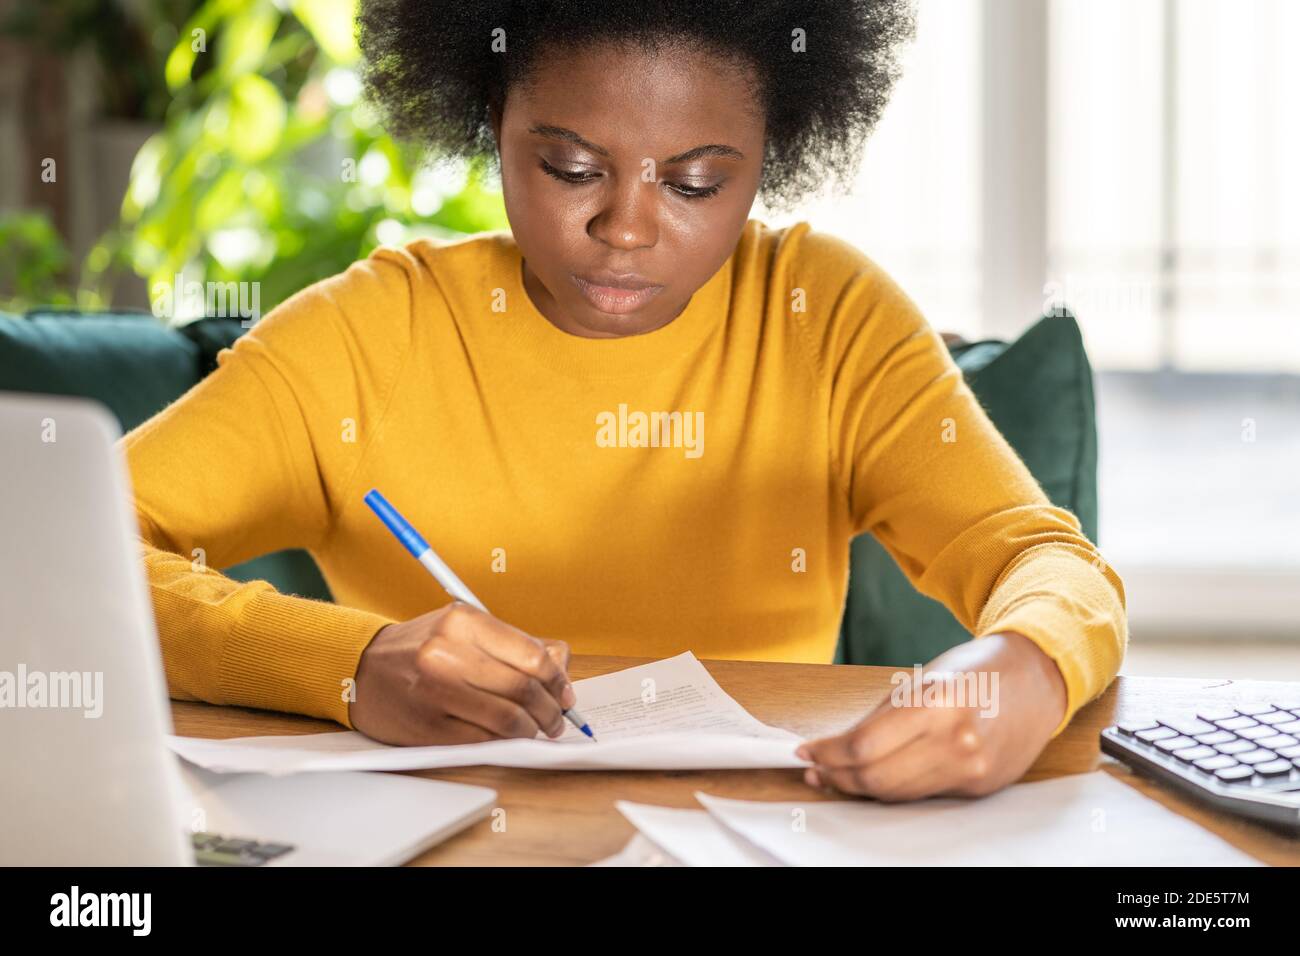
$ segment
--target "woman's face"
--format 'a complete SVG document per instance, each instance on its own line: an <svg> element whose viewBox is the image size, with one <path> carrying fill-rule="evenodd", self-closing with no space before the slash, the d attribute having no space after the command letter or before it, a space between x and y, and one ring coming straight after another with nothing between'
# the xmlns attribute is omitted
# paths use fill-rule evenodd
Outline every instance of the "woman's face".
<svg viewBox="0 0 1300 956"><path fill-rule="evenodd" d="M697 52L663 50L658 54L602 45L589 51L551 56L540 63L532 82L511 88L501 115L494 116L505 204L512 231L525 260L524 284L536 307L559 329L585 337L616 337L646 333L670 323L733 252L759 187L765 128L748 71Z"/></svg>

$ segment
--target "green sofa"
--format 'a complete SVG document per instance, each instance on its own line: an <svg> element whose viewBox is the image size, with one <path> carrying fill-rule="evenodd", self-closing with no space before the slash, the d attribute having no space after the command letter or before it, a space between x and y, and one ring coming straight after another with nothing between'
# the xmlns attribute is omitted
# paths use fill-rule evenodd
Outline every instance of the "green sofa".
<svg viewBox="0 0 1300 956"><path fill-rule="evenodd" d="M153 415L215 368L216 355L244 331L238 319L208 318L177 328L165 326L147 313L94 313L35 311L21 317L0 313L0 390L69 394L97 399L109 407L125 432ZM1065 312L1043 317L1013 343L988 340L950 345L951 352L985 409L1054 502L1078 515L1086 535L1097 540L1097 449L1091 370L1075 318ZM970 636L942 605L916 592L881 546L867 534L852 543L850 580L837 661L905 666L924 662ZM329 590L309 554L287 550L223 570L239 580L266 579L286 593L328 600Z"/></svg>

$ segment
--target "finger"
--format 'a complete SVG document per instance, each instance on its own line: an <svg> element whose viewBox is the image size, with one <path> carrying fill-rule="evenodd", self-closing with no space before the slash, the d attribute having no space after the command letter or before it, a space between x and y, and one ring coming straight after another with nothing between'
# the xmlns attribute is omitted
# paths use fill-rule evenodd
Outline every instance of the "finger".
<svg viewBox="0 0 1300 956"><path fill-rule="evenodd" d="M571 654L569 645L563 640L542 639L547 651L555 661L560 670L565 674L566 686L560 698L560 705L566 709L576 706L576 692L568 675L568 671Z"/></svg>
<svg viewBox="0 0 1300 956"><path fill-rule="evenodd" d="M530 739L536 736L540 728L528 711L514 701L480 689L462 680L439 682L437 707L441 712L486 730L495 738L521 738Z"/></svg>
<svg viewBox="0 0 1300 956"><path fill-rule="evenodd" d="M461 619L479 647L495 658L535 679L558 701L568 683L567 677L541 641L483 612L464 606Z"/></svg>
<svg viewBox="0 0 1300 956"><path fill-rule="evenodd" d="M549 736L554 737L563 732L565 722L559 704L537 680L501 662L475 646L471 651L472 657L468 674L465 679L468 684L481 690L509 700L526 710L540 729Z"/></svg>
<svg viewBox="0 0 1300 956"><path fill-rule="evenodd" d="M517 703L482 690L468 682L476 670L483 671L486 664L506 668L503 664L486 654L472 641L460 640L430 641L423 645L415 659L417 674L408 693L424 710L429 723L435 723L447 715L478 726L490 733L492 737L535 737L539 730L537 723L526 710Z"/></svg>
<svg viewBox="0 0 1300 956"><path fill-rule="evenodd" d="M957 782L958 772L954 766L953 755L933 736L923 735L876 762L860 766L840 768L816 767L810 769L818 784L831 787L844 792L892 802L918 798L936 793Z"/></svg>
<svg viewBox="0 0 1300 956"><path fill-rule="evenodd" d="M540 639L548 653L562 672L567 673L571 654L569 646L566 641L551 639Z"/></svg>
<svg viewBox="0 0 1300 956"><path fill-rule="evenodd" d="M881 760L926 732L930 719L927 715L933 710L921 707L897 707L887 704L869 714L853 728L841 734L806 742L796 751L796 755L815 764L830 768L859 766Z"/></svg>
<svg viewBox="0 0 1300 956"><path fill-rule="evenodd" d="M968 753L963 748L940 745L938 754L929 761L927 769L910 779L895 786L882 787L872 794L879 800L892 802L937 797L976 797L992 792L999 784L988 776L990 765L988 759L978 753Z"/></svg>

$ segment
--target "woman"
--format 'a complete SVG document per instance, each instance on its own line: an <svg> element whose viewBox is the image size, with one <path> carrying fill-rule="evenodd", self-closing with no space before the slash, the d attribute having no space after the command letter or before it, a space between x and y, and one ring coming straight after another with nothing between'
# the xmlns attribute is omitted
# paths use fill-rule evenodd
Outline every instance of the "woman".
<svg viewBox="0 0 1300 956"><path fill-rule="evenodd" d="M895 51L912 29L905 6L892 2L431 3L426 0L377 0L363 4L360 35L369 89L395 131L445 154L497 159L512 232L384 250L291 298L243 337L199 386L125 439L172 695L326 716L391 744L448 743L558 733L573 696L565 671L569 651L662 657L692 648L701 657L830 662L844 605L850 537L872 531L920 590L944 602L977 638L931 661L925 680L941 688L968 675L998 676L994 709L942 700L925 707L880 706L844 734L803 744L808 783L890 800L989 792L1018 778L1079 707L1113 679L1127 641L1122 585L1067 511L1054 507L982 411L936 334L891 279L852 246L799 225L778 231L747 217L756 195L787 205L830 177L846 181L897 75ZM263 582L240 585L191 562L198 550L216 568L288 546L311 550L339 603L333 606L280 595ZM361 497L376 487L407 515L500 619L453 604L368 511Z"/></svg>

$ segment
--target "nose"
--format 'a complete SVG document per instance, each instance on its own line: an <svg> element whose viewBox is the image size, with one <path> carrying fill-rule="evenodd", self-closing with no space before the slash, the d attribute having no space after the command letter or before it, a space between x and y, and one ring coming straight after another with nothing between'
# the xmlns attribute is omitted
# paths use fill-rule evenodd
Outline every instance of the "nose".
<svg viewBox="0 0 1300 956"><path fill-rule="evenodd" d="M657 184L642 182L639 176L610 191L605 206L589 221L588 234L614 249L627 250L654 246L657 241L657 222L654 208Z"/></svg>

